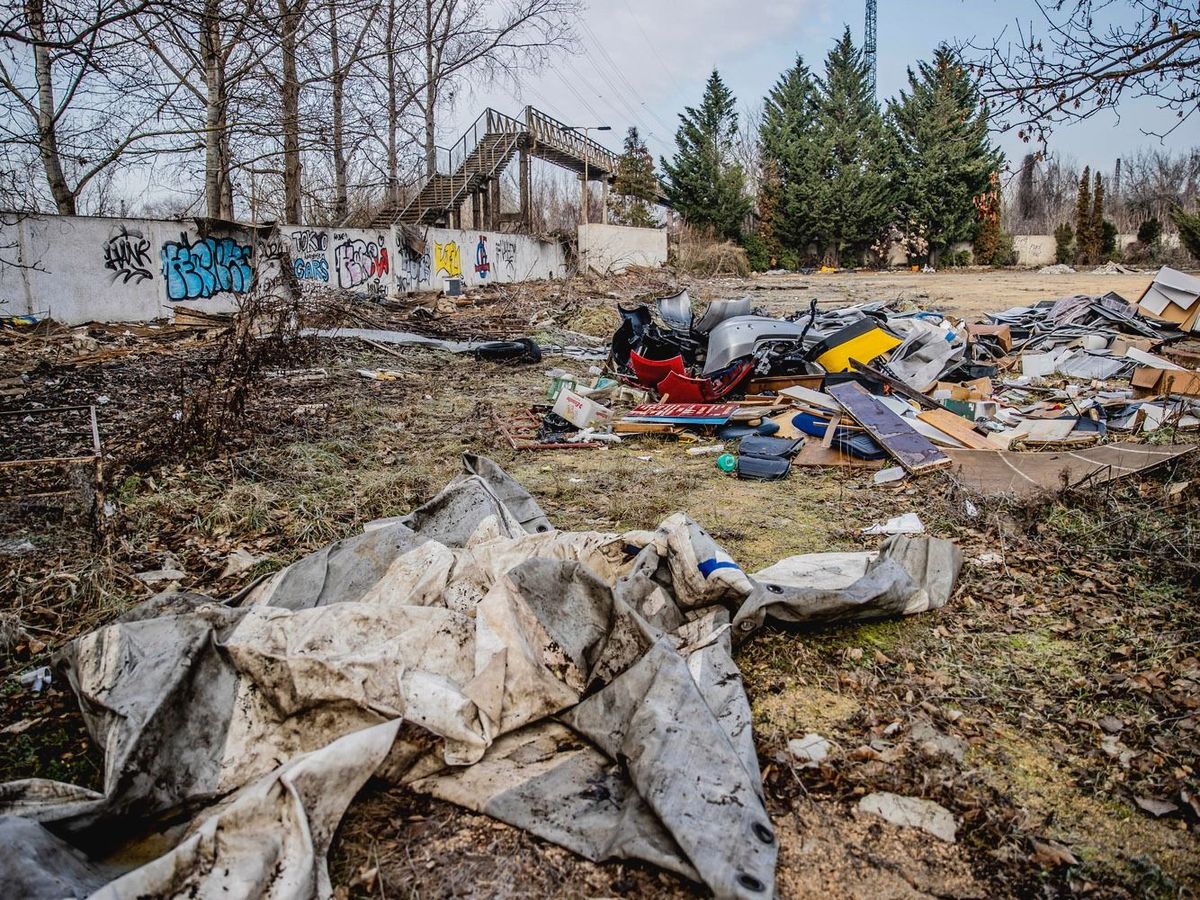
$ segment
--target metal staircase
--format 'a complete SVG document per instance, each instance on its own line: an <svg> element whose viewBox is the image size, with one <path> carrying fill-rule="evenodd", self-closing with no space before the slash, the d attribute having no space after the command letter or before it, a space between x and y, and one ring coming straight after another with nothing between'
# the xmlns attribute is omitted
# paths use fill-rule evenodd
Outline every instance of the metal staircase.
<svg viewBox="0 0 1200 900"><path fill-rule="evenodd" d="M374 227L411 223L429 225L446 224L466 199L487 190L488 184L498 178L517 152L538 157L592 179L610 178L617 171L618 155L566 125L531 107L526 107L520 120L490 108L486 109L452 148L437 148L435 172L426 178L417 193L407 205L401 208L394 204L385 205L371 222Z"/></svg>

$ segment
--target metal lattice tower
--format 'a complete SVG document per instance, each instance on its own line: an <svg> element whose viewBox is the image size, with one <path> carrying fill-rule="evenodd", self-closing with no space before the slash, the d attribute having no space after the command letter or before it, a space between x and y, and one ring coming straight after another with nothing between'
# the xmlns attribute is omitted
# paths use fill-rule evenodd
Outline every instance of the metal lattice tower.
<svg viewBox="0 0 1200 900"><path fill-rule="evenodd" d="M868 82L872 99L876 99L876 67L877 45L876 37L877 27L877 0L866 0L865 23L865 31L863 49L864 57L868 67Z"/></svg>

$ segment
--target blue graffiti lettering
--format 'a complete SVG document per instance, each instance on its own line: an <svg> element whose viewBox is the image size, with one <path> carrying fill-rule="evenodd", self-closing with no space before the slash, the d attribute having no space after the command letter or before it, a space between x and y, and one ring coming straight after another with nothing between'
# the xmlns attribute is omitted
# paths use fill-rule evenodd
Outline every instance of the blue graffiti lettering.
<svg viewBox="0 0 1200 900"><path fill-rule="evenodd" d="M328 282L328 267L327 260L323 258L315 259L294 259L294 271L297 278L302 279L318 280Z"/></svg>
<svg viewBox="0 0 1200 900"><path fill-rule="evenodd" d="M173 301L206 298L222 293L244 293L249 289L252 278L252 246L239 244L230 238L205 238L193 244L186 233L181 233L180 240L165 242L161 250L163 274L166 282L168 299Z"/></svg>

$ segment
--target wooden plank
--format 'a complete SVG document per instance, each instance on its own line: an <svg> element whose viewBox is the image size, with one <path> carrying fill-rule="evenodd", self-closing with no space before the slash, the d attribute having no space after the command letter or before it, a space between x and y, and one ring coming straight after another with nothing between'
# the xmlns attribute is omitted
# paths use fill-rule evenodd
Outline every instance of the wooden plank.
<svg viewBox="0 0 1200 900"><path fill-rule="evenodd" d="M952 461L926 438L919 434L901 418L883 405L861 385L855 382L847 382L827 387L827 392L891 455L911 474L915 475L951 466Z"/></svg>
<svg viewBox="0 0 1200 900"><path fill-rule="evenodd" d="M783 389L778 393L782 396L799 401L807 405L829 410L837 410L837 404L828 394L802 386L796 386Z"/></svg>
<svg viewBox="0 0 1200 900"><path fill-rule="evenodd" d="M771 376L752 378L748 381L746 388L747 393L760 393L768 391L778 392L787 387L801 385L818 390L822 386L824 375L788 375L786 376Z"/></svg>
<svg viewBox="0 0 1200 900"><path fill-rule="evenodd" d="M821 442L821 447L827 449L831 448L833 439L841 420L841 413L835 413L830 419Z"/></svg>
<svg viewBox="0 0 1200 900"><path fill-rule="evenodd" d="M966 420L944 409L926 410L918 414L917 418L937 428L941 431L952 437L967 448L976 449L993 449L993 445L984 437L968 426Z"/></svg>
<svg viewBox="0 0 1200 900"><path fill-rule="evenodd" d="M637 422L618 420L612 424L613 433L630 434L681 434L681 428L670 424L649 422Z"/></svg>
<svg viewBox="0 0 1200 900"><path fill-rule="evenodd" d="M832 448L825 448L815 441L806 441L800 450L792 459L792 466L810 467L839 467L851 469L878 469L883 467L885 460L868 460L859 458Z"/></svg>
<svg viewBox="0 0 1200 900"><path fill-rule="evenodd" d="M1065 483L1071 486L1100 483L1139 473L1196 451L1196 445L1155 446L1133 443L1115 443L1074 451L1034 453L996 450L947 450L954 464L954 474L965 487L986 494L1007 494L1026 495L1058 490Z"/></svg>

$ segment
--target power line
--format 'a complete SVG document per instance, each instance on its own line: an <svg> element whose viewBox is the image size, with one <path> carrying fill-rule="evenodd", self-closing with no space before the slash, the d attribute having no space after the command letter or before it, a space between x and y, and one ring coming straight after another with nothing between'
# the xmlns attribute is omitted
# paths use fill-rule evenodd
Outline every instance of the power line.
<svg viewBox="0 0 1200 900"><path fill-rule="evenodd" d="M644 135L658 145L662 155L671 155L671 145L659 135L654 127L625 98L624 93L605 73L604 66L596 60L585 43L582 50L601 80L625 106L633 122L639 124ZM597 44L595 34L583 23L585 29L592 39L600 53L607 58L614 72L629 86L629 90L639 101L641 106L655 119L662 124L669 137L672 128L664 122L660 116L653 112L633 87L601 45ZM623 115L615 104L594 88L582 74L577 72L581 81L601 99L605 99L609 106L620 115Z"/></svg>
<svg viewBox="0 0 1200 900"><path fill-rule="evenodd" d="M681 85L673 70L668 65L663 57L659 54L658 49L650 39L641 23L640 19L636 12L630 5L628 0L622 0L647 46L658 62L670 78L678 95L683 93Z"/></svg>
<svg viewBox="0 0 1200 900"><path fill-rule="evenodd" d="M647 113L657 120L662 127L669 131L670 127L658 114L651 109L639 92L594 33L585 20L581 24L595 47L604 58L617 78L624 84L627 90ZM600 68L588 52L585 45L585 53L600 73ZM601 72L601 78L605 77Z"/></svg>
<svg viewBox="0 0 1200 900"><path fill-rule="evenodd" d="M670 148L638 113L624 99L616 86L606 80L596 61L592 58L585 47L585 54L592 63L602 81L606 81L612 94L602 94L570 61L566 61L581 83L590 92L605 103L620 119L629 114L631 121L640 125L642 134L647 138L653 140L662 148L664 153L670 153ZM625 103L627 109L623 112L614 101L613 96Z"/></svg>

